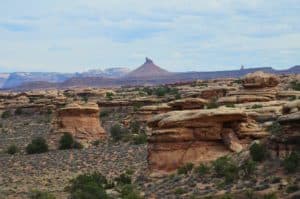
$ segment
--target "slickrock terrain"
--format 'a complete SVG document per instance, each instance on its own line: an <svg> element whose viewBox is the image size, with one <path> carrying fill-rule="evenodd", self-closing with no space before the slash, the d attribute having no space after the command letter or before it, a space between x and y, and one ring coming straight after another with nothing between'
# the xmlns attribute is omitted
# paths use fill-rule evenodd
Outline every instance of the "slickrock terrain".
<svg viewBox="0 0 300 199"><path fill-rule="evenodd" d="M103 189L105 194L113 198L179 199L206 198L227 199L231 198L246 199L252 198L261 199L295 199L300 197L300 154L300 82L299 75L274 75L261 72L255 72L239 79L225 78L184 82L152 86L128 86L112 88L73 87L62 90L51 89L16 92L12 91L0 91L0 199L32 199L32 194L37 190L45 194L50 194L57 199L65 199L73 197L75 192L69 191L72 182L92 173L97 176L102 175L106 177L107 181L104 187L90 187L94 195ZM155 66L151 60L147 60L145 65ZM129 192L134 196L123 195Z"/></svg>

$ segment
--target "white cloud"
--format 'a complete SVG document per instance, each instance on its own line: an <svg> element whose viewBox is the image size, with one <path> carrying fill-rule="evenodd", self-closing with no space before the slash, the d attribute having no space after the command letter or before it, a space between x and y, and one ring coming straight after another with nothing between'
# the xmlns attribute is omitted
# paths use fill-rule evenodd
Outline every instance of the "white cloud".
<svg viewBox="0 0 300 199"><path fill-rule="evenodd" d="M160 65L174 71L192 70L227 69L237 68L242 64L249 66L273 65L283 67L299 64L300 34L300 6L298 0L280 0L276 1L266 0L215 0L207 1L185 0L153 0L148 2L137 0L112 0L108 1L86 0L55 0L49 1L29 0L25 1L11 0L2 4L0 8L0 72L5 67L14 70L28 70L59 71L72 72L96 66L128 66L132 68L139 66L143 61L143 57L150 56Z"/></svg>

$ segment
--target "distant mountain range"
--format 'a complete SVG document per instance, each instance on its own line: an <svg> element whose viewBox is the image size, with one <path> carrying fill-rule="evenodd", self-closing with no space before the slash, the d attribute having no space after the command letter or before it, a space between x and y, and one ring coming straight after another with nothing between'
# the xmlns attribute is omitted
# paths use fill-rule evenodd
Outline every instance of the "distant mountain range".
<svg viewBox="0 0 300 199"><path fill-rule="evenodd" d="M276 70L270 67L263 67L235 70L204 72L187 72L175 73L167 71L156 65L154 63L151 59L147 58L146 59L145 63L136 69L130 72L129 68L112 68L104 70L92 70L81 73L64 74L60 73L42 73L38 72L34 73L22 73L0 74L0 88L5 89L29 90L34 89L61 88L78 87L109 87L135 85L152 84L152 85L159 84L180 82L200 79L207 80L205 79L224 78L238 78L252 72L259 71L257 70L275 74L300 74L300 65L284 70Z"/></svg>

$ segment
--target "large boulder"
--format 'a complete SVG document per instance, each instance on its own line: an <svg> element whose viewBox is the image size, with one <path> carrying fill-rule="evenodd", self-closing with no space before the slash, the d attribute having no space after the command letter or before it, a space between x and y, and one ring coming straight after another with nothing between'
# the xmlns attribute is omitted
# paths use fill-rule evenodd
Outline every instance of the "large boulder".
<svg viewBox="0 0 300 199"><path fill-rule="evenodd" d="M244 88L258 88L273 87L277 86L279 83L280 82L278 77L276 75L265 73L261 71L257 71L257 72L247 74L242 80Z"/></svg>
<svg viewBox="0 0 300 199"><path fill-rule="evenodd" d="M65 107L58 110L56 116L54 123L53 134L53 139L50 140L56 143L57 145L57 141L63 133L67 132L73 135L73 137L83 145L88 145L92 142L97 140L106 139L106 134L104 130L101 125L99 118L99 107L95 104L89 103L84 105L74 104L70 104Z"/></svg>

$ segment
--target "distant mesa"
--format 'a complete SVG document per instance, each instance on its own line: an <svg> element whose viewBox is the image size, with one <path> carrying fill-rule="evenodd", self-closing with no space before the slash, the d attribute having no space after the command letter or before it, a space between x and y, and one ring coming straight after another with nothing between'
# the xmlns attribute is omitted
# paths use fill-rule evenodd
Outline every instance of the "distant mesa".
<svg viewBox="0 0 300 199"><path fill-rule="evenodd" d="M154 64L154 63L150 58L146 57L146 59L145 63L138 68L134 70L125 76L128 78L137 78L154 77L162 77L171 75L173 73L166 71L168 70L163 69L160 67Z"/></svg>

